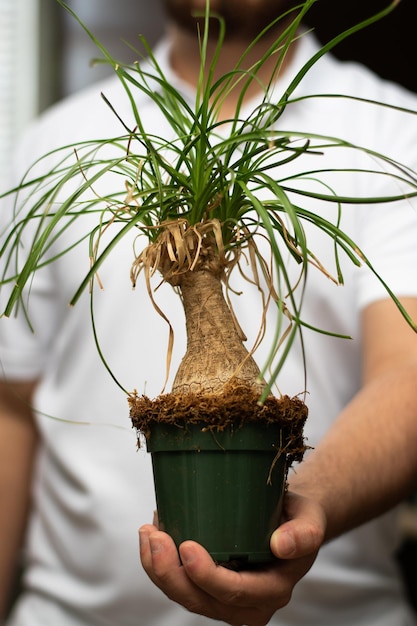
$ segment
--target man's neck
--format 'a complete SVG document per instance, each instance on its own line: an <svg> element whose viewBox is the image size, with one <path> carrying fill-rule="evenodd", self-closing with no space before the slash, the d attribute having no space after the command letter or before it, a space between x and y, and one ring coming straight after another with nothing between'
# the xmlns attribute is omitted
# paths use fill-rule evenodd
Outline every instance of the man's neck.
<svg viewBox="0 0 417 626"><path fill-rule="evenodd" d="M170 30L171 44L171 65L180 78L193 87L197 86L200 73L200 55L198 38L187 31L181 29L175 25L171 25ZM292 59L296 44L294 41L279 61L280 53L272 55L265 61L257 73L257 79L252 81L246 92L244 101L249 100L261 92L263 86L267 86L274 71L281 76L286 70ZM235 69L241 58L246 51L250 42L236 40L224 41L215 69L213 79L214 81L222 76ZM275 32L263 37L248 53L239 67L243 70L249 70L266 53L279 35ZM243 82L238 82L235 88L228 92L223 101L219 116L224 119L232 117L235 111ZM207 51L207 68L215 51L216 41L209 41ZM276 66L278 59L280 64L277 70Z"/></svg>

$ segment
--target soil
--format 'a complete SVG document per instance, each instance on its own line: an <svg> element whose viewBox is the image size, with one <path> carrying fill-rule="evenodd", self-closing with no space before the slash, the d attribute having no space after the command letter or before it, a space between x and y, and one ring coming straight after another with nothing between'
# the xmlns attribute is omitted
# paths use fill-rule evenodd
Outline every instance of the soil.
<svg viewBox="0 0 417 626"><path fill-rule="evenodd" d="M201 424L203 428L220 431L231 425L237 428L248 422L270 423L278 423L282 425L284 447L282 451L286 453L288 466L295 462L300 462L307 448L303 435L303 429L308 413L307 405L298 397L281 396L277 398L270 396L260 405L259 400L259 391L247 385L234 384L233 386L226 386L222 392L214 394L205 392L191 393L170 393L161 395L154 399L134 394L129 397L130 413L133 427L138 431L138 443L141 436L148 437L150 427L153 422L163 422L183 428L188 424Z"/></svg>

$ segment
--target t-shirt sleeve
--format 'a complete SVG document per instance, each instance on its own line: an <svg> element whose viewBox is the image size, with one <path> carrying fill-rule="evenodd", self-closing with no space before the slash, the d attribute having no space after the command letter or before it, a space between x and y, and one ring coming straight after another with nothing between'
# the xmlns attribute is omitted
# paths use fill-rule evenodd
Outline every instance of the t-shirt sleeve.
<svg viewBox="0 0 417 626"><path fill-rule="evenodd" d="M383 172L378 177L372 176L362 191L363 195L383 197L396 196L397 200L383 203L362 205L357 213L357 224L358 242L379 276L397 297L417 297L417 198L413 197L417 190L417 114L408 113L404 110L417 111L417 101L416 96L391 83L380 82L373 97L378 101L396 105L398 109L380 106L372 106L369 110L368 120L369 132L374 139L371 143L377 153L385 155L387 159L378 159L372 154L368 154L368 167ZM387 297L387 292L382 282L370 271L361 271L358 275L358 303L361 308L377 300Z"/></svg>
<svg viewBox="0 0 417 626"><path fill-rule="evenodd" d="M360 228L360 238L362 242L363 250L373 267L375 273L364 268L358 274L358 304L362 308L375 301L388 297L387 289L376 274L397 297L417 297L417 204L415 199L400 201L382 205L370 205L361 207Z"/></svg>
<svg viewBox="0 0 417 626"><path fill-rule="evenodd" d="M45 365L49 348L54 338L57 326L56 312L52 283L48 283L48 271L38 273L32 281L23 301L13 311L9 317L4 316L0 317L0 376L15 380L31 380L41 376ZM3 312L11 289L2 288L0 295L0 302Z"/></svg>

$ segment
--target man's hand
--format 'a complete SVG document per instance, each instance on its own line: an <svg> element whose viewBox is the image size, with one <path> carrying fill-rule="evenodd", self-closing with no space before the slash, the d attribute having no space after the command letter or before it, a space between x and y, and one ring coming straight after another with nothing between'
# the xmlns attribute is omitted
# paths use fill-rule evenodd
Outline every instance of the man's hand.
<svg viewBox="0 0 417 626"><path fill-rule="evenodd" d="M204 548L194 541L185 541L179 548L181 562L173 540L154 526L145 524L140 530L140 554L143 567L153 582L171 599L182 605L190 611L237 626L264 626L269 622L274 613L289 602L294 586L307 572L313 564L325 534L325 518L322 509L314 502L293 494L287 494L285 504L285 521L271 536L271 548L278 561L262 568L238 572L216 565Z"/></svg>

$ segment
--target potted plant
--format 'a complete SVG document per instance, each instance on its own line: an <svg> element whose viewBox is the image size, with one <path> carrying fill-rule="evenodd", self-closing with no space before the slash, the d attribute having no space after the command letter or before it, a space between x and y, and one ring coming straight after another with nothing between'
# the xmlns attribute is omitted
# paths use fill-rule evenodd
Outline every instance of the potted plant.
<svg viewBox="0 0 417 626"><path fill-rule="evenodd" d="M119 243L135 241L131 277L133 286L143 276L156 313L168 321L169 339L166 358L169 372L174 334L167 312L158 307L157 288L160 280L171 285L183 302L186 322L187 348L170 390L153 399L128 391L131 421L152 453L160 525L179 542L192 537L206 546L216 560L240 566L270 560L269 536L278 523L287 470L294 461L301 461L306 447L302 431L308 410L303 398L271 393L287 356L296 340L302 345L303 331L329 332L325 329L309 328L302 316L303 289L310 271L322 272L323 279L344 283L338 255L346 254L353 263L373 267L354 241L340 227L341 204L360 200L342 195L329 186L319 162L321 152L343 147L368 154L391 169L390 175L412 195L417 195L414 175L387 157L337 138L284 130L278 124L288 107L296 100L296 88L316 61L343 38L389 13L398 2L331 41L303 66L281 94L274 93L274 81L309 9L317 0L305 0L272 23L254 40L233 71L217 79L215 71L225 34L221 19L215 54L209 59L207 55L211 0L206 0L201 45L201 71L193 106L167 79L148 47L149 62L132 66L119 65L86 28L119 78L130 101L134 123L122 118L103 94L104 99L122 124L121 136L82 142L47 154L23 180L17 192L15 217L1 250L5 263L2 285L13 285L4 312L9 316L17 305L25 306L26 291L34 272L57 257L51 252L60 235L75 220L86 220L85 236L90 242L90 267L70 303L74 304L89 287L92 299L101 266ZM233 277L241 273L249 285L255 285L265 308L255 345L247 348L232 305ZM157 104L161 118L170 125L170 136L151 134L134 98L139 91ZM334 271L322 265L319 252L309 248L306 225L319 229L334 245ZM243 113L245 96L265 63L274 63L269 82L262 85L263 101L248 115ZM252 46L281 20L284 27L265 54L249 68L244 64ZM259 368L253 356L272 317L275 338L266 362ZM224 119L218 115L223 101L231 89L240 93L232 116ZM309 208L310 202L320 200L336 208L333 221ZM30 252L20 264L20 239L29 226L33 229ZM101 180L110 176L116 185L109 194L97 191ZM397 196L360 198L361 202L391 201L404 196L403 190ZM299 169L289 177L278 174L288 163L299 163ZM319 161L313 169L305 169L305 156ZM288 259L299 268L296 277L288 272ZM410 326L412 321L386 285ZM386 171L364 170L370 175L387 175Z"/></svg>

